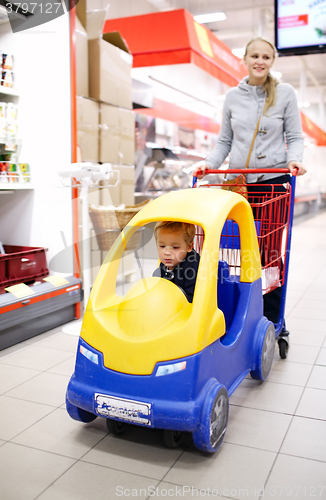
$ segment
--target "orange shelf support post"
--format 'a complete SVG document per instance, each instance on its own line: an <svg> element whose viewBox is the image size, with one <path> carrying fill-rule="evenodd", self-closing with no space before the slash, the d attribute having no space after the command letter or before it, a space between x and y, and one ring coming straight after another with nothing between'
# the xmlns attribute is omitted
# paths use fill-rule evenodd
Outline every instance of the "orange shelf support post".
<svg viewBox="0 0 326 500"><path fill-rule="evenodd" d="M76 100L76 51L75 28L76 6L75 0L70 0L70 8L69 12L70 24L70 71L71 93L71 125L72 163L77 163L77 123ZM74 262L74 273L75 277L80 278L79 242L78 215L78 189L73 185L72 190L73 230ZM79 319L81 315L81 305L79 301L75 306L75 313L76 319Z"/></svg>

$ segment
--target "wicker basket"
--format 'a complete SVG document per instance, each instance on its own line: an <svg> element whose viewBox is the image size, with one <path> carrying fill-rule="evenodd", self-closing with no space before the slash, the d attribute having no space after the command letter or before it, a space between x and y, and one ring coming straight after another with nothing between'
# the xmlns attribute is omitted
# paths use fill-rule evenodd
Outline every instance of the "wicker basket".
<svg viewBox="0 0 326 500"><path fill-rule="evenodd" d="M127 206L123 209L113 208L115 209L109 209L97 207L90 205L89 208L89 212L96 236L97 242L100 250L107 251L109 250L122 230L126 227L135 214L151 200L147 200L137 205ZM141 233L140 229L131 236L127 246L126 250L130 251L139 248Z"/></svg>

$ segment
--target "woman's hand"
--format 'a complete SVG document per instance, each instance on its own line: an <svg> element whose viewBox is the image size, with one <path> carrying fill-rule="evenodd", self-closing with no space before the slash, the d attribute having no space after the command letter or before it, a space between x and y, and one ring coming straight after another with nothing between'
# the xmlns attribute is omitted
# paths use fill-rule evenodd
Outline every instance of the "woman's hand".
<svg viewBox="0 0 326 500"><path fill-rule="evenodd" d="M195 172L193 173L196 175L197 179L202 179L204 177L205 173L206 170L212 168L207 165L208 164L204 164L200 166L199 166Z"/></svg>
<svg viewBox="0 0 326 500"><path fill-rule="evenodd" d="M307 171L303 164L301 162L295 161L290 161L287 166L287 167L292 174L294 168L297 168L298 170L297 176L298 175L304 175Z"/></svg>

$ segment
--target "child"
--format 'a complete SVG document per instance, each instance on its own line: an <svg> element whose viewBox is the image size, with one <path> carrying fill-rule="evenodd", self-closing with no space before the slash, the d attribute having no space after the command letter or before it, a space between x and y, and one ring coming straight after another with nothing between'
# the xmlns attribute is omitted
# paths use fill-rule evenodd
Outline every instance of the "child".
<svg viewBox="0 0 326 500"><path fill-rule="evenodd" d="M198 253L193 249L195 232L195 226L189 223L166 221L161 221L156 224L154 231L160 262L160 266L152 275L167 279L173 282L183 290L189 302L193 302L193 297L200 257Z"/></svg>

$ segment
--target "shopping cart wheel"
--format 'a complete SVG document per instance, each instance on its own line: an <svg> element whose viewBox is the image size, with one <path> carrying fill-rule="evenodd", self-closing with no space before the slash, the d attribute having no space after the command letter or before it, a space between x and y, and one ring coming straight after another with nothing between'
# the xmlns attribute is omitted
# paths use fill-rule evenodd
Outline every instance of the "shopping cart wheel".
<svg viewBox="0 0 326 500"><path fill-rule="evenodd" d="M255 369L250 372L251 378L258 380L265 380L268 376L272 366L274 356L275 346L275 331L274 326L270 321L268 324L263 326L263 329L258 330L258 346L256 356L256 365Z"/></svg>
<svg viewBox="0 0 326 500"><path fill-rule="evenodd" d="M128 426L128 424L124 422L114 420L106 418L106 425L109 432L115 435L119 435L124 433Z"/></svg>
<svg viewBox="0 0 326 500"><path fill-rule="evenodd" d="M288 341L283 338L279 338L278 341L279 350L279 354L281 359L286 359L289 347Z"/></svg>
<svg viewBox="0 0 326 500"><path fill-rule="evenodd" d="M182 431L166 430L164 430L163 437L165 446L172 449L180 446L183 440L184 434Z"/></svg>
<svg viewBox="0 0 326 500"><path fill-rule="evenodd" d="M216 384L209 392L204 403L201 422L198 430L193 433L193 440L196 447L201 450L211 453L215 452L221 444L224 438L228 421L229 407L229 400L226 388L220 384Z"/></svg>

